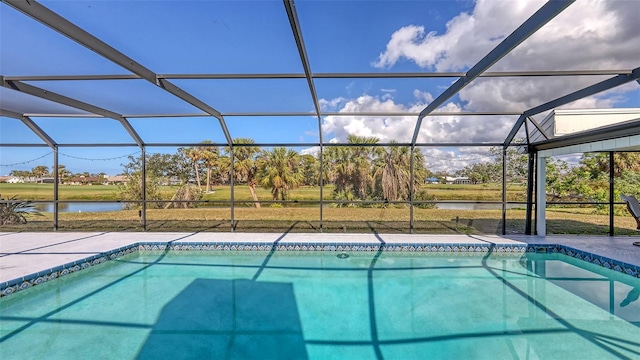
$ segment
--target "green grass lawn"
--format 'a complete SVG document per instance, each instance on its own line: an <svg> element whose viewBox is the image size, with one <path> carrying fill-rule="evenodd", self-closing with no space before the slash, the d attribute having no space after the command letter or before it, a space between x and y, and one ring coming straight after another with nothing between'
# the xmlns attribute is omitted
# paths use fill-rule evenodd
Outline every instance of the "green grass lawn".
<svg viewBox="0 0 640 360"><path fill-rule="evenodd" d="M410 212L408 208L323 208L323 232L368 233L409 233ZM414 232L436 234L499 234L501 230L501 210L462 210L414 209ZM320 227L320 207L294 208L261 208L237 207L234 212L234 230L240 232L318 232ZM231 212L229 208L198 208L194 209L147 209L147 231L231 231ZM59 213L59 231L142 231L141 222L136 209L110 212ZM588 234L607 235L609 215L594 214L583 209L566 209L548 209L547 214L547 228L549 234ZM54 214L45 212L43 216L31 216L27 224L0 227L0 231L52 231ZM507 234L524 233L525 210L507 210ZM615 216L616 235L640 235L635 229L635 221L629 216Z"/></svg>
<svg viewBox="0 0 640 360"><path fill-rule="evenodd" d="M114 185L85 185L81 186L75 185L59 185L59 200L117 200L118 187ZM3 198L11 197L15 195L20 199L25 200L53 200L54 184L34 184L30 183L20 184L16 184L0 183L0 193Z"/></svg>

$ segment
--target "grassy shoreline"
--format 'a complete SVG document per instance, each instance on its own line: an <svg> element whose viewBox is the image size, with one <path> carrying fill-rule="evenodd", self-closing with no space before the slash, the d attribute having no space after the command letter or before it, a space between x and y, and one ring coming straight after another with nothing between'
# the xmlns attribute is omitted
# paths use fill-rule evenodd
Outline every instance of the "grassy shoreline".
<svg viewBox="0 0 640 360"><path fill-rule="evenodd" d="M248 204L236 204L234 216L234 231L284 232L320 232L320 207L313 204L286 204L282 207L272 207L265 202L259 210ZM376 232L409 233L410 209L404 205L370 208L347 207L337 208L328 205L323 208L323 232ZM501 210L472 210L424 209L414 208L414 233L432 233L499 234L501 230ZM147 209L147 231L231 231L231 212L228 204L217 204L223 206L188 209ZM80 231L138 231L142 229L137 209L105 212L59 213L59 230ZM548 208L547 213L548 234L608 234L609 214L595 214L592 208ZM430 184L422 186L439 201L502 201L500 184L460 185ZM62 184L59 188L59 199L67 201L118 201L118 187L114 185L75 186ZM0 183L0 193L4 199L16 195L19 199L35 201L50 201L53 197L53 184L12 184ZM0 231L50 231L53 227L53 213L43 213L43 216L31 216L27 224L0 227ZM525 209L508 209L507 214L506 233L520 233L524 231ZM622 216L614 216L617 235L638 235L633 219L621 210ZM302 187L291 191L290 199L294 201L319 201L320 187ZM203 201L229 201L231 197L230 186L215 186L212 193L205 194ZM507 192L508 201L523 201L525 188L520 185L509 185ZM247 186L237 185L234 196L236 201L251 201L251 195ZM257 188L259 200L271 200L269 189ZM161 190L163 198L169 199L177 187L163 186ZM324 200L331 200L333 186L325 186L323 193Z"/></svg>
<svg viewBox="0 0 640 360"><path fill-rule="evenodd" d="M370 233L409 233L410 212L408 208L324 208L323 213L323 232ZM501 210L460 210L414 209L414 232L429 234L499 234L501 230ZM320 208L259 208L236 208L234 214L235 232L319 232ZM193 209L147 209L147 231L187 231L226 232L231 231L231 213L229 208ZM107 212L59 213L59 231L142 231L141 222L136 209ZM589 213L580 209L548 209L547 214L547 228L549 234L590 234L607 235L609 216ZM31 216L27 224L0 227L0 231L51 231L53 226L53 214L44 212L43 216ZM513 234L524 233L525 211L521 209L507 210L507 233ZM635 221L629 216L615 216L616 235L640 235L635 229Z"/></svg>

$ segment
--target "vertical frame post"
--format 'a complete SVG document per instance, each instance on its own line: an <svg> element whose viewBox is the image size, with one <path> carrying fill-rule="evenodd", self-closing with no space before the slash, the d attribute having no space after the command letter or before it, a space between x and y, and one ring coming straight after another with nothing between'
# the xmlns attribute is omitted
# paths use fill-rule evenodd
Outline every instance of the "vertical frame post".
<svg viewBox="0 0 640 360"><path fill-rule="evenodd" d="M324 155L323 157L324 147L321 141L320 146L320 151L319 155L320 167L319 173L320 199L319 228L319 230L322 234L323 230L323 210L324 204L323 200L324 174Z"/></svg>
<svg viewBox="0 0 640 360"><path fill-rule="evenodd" d="M415 160L414 158L415 146L413 143L410 148L410 229L410 233L413 234L414 232L414 210L415 188L414 184L415 182Z"/></svg>
<svg viewBox="0 0 640 360"><path fill-rule="evenodd" d="M59 225L58 221L59 217L59 209L58 205L59 195L59 173L58 169L59 165L59 159L58 146L55 144L53 154L54 152L54 165L53 163L54 171L54 184L53 193L54 200L53 213L53 230L57 232Z"/></svg>
<svg viewBox="0 0 640 360"><path fill-rule="evenodd" d="M234 219L235 211L235 175L234 162L235 154L233 145L233 141L230 146L230 169L231 173L230 176L230 185L231 189L230 200L230 220L231 226L230 231L234 233L235 227L235 217Z"/></svg>
<svg viewBox="0 0 640 360"><path fill-rule="evenodd" d="M506 211L507 189L507 181L506 177L507 175L506 166L507 162L506 158L507 152L507 148L505 145L502 152L502 219L501 234L506 236Z"/></svg>
<svg viewBox="0 0 640 360"><path fill-rule="evenodd" d="M529 150L528 155L528 164L527 185L526 210L525 235L531 235L532 231L532 219L533 197L534 179L534 175L535 153Z"/></svg>
<svg viewBox="0 0 640 360"><path fill-rule="evenodd" d="M143 145L141 148L142 179L141 183L142 191L142 199L141 220L141 226L143 231L147 230L146 212L147 208L147 203L146 184L147 180L146 167L146 147Z"/></svg>
<svg viewBox="0 0 640 360"><path fill-rule="evenodd" d="M614 167L614 152L610 150L609 155L609 236L614 236L615 231L614 226Z"/></svg>
<svg viewBox="0 0 640 360"><path fill-rule="evenodd" d="M541 157L538 152L537 161L537 168L536 191L536 227L537 235L544 236L546 235L546 157Z"/></svg>

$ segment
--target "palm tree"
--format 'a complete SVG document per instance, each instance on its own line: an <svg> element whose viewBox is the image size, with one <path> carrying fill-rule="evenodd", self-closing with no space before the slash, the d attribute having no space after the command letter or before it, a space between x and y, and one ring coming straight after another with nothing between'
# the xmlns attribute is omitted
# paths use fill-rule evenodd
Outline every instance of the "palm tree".
<svg viewBox="0 0 640 360"><path fill-rule="evenodd" d="M410 189L411 178L410 169L410 152L408 147L392 147L384 148L383 152L377 162L377 168L374 175L377 183L381 189L383 199L387 201L394 201L407 199Z"/></svg>
<svg viewBox="0 0 640 360"><path fill-rule="evenodd" d="M273 200L286 200L289 189L299 186L305 180L301 170L299 154L292 150L281 147L277 147L270 151L263 151L258 161L258 168L257 177L261 185L265 188L271 190Z"/></svg>
<svg viewBox="0 0 640 360"><path fill-rule="evenodd" d="M389 201L408 200L410 196L411 186L411 151L409 147L403 146L399 147L395 146L384 148L376 162L376 170L374 174L379 189L383 199ZM426 175L426 168L424 164L424 156L419 149L414 149L414 192L418 189Z"/></svg>
<svg viewBox="0 0 640 360"><path fill-rule="evenodd" d="M216 165L216 170L215 175L214 182L222 184L229 182L231 171L230 172L231 165L230 156L226 155L219 155Z"/></svg>
<svg viewBox="0 0 640 360"><path fill-rule="evenodd" d="M324 159L327 163L325 170L327 173L326 178L329 182L334 184L334 194L351 192L351 174L354 172L351 154L350 150L345 147L329 147L325 150Z"/></svg>
<svg viewBox="0 0 640 360"><path fill-rule="evenodd" d="M201 183L199 174L198 163L199 162L201 158L201 154L200 149L196 148L189 148L185 150L185 152L186 156L193 162L196 178L198 187L201 188Z"/></svg>
<svg viewBox="0 0 640 360"><path fill-rule="evenodd" d="M33 174L36 178L36 183L38 180L42 181L42 177L50 173L47 166L43 166L41 165L33 168L32 171Z"/></svg>
<svg viewBox="0 0 640 360"><path fill-rule="evenodd" d="M374 137L362 137L350 135L347 140L351 144L365 144L351 147L329 147L326 151L329 171L328 178L335 184L334 193L334 197L347 198L354 198L362 200L366 199L367 195L373 184L372 169L372 164L377 156L381 151L377 148L367 144L376 144L379 140ZM350 192L352 196L347 195Z"/></svg>
<svg viewBox="0 0 640 360"><path fill-rule="evenodd" d="M307 154L301 156L301 160L303 169L302 169L304 176L304 185L315 186L319 185L319 172L320 168L318 159L313 155Z"/></svg>
<svg viewBox="0 0 640 360"><path fill-rule="evenodd" d="M233 155L234 157L234 178L241 182L245 182L249 188L251 194L256 208L261 208L255 189L257 185L256 172L257 174L256 158L260 151L260 147L250 145L255 143L253 139L243 138L238 138L233 140L233 144L247 144L250 146L240 146L234 147Z"/></svg>
<svg viewBox="0 0 640 360"><path fill-rule="evenodd" d="M207 182L206 191L207 193L211 192L211 181L212 173L213 169L217 166L219 155L219 151L218 147L214 146L200 146L201 159L207 168ZM201 143L204 144L211 144L211 140L206 140Z"/></svg>
<svg viewBox="0 0 640 360"><path fill-rule="evenodd" d="M377 156L379 156L381 148L363 145L358 145L360 146L350 147L354 164L354 172L352 175L353 190L358 198L363 199L367 197L368 190L372 187L373 183L372 170L372 164ZM352 135L348 136L348 142L354 144L375 144L379 142L379 139L375 137L363 137Z"/></svg>
<svg viewBox="0 0 640 360"><path fill-rule="evenodd" d="M59 183L62 184L68 179L71 174L71 173L68 169L67 170L65 165L60 165L62 164L58 165L58 169L57 171L58 173Z"/></svg>
<svg viewBox="0 0 640 360"><path fill-rule="evenodd" d="M10 173L11 176L14 176L21 179L23 182L27 182L31 179L29 179L32 175L31 171L25 170L12 170Z"/></svg>

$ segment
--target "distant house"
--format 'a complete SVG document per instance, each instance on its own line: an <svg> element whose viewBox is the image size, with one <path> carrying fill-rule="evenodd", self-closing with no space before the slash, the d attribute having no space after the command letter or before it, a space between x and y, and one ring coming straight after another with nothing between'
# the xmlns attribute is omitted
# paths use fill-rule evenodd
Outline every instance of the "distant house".
<svg viewBox="0 0 640 360"><path fill-rule="evenodd" d="M467 177L446 177L445 179L447 184L472 184L472 181Z"/></svg>
<svg viewBox="0 0 640 360"><path fill-rule="evenodd" d="M4 177L0 177L0 182L13 183L11 184L19 183L23 183L25 182L24 179L18 178L19 177L7 176L2 176Z"/></svg>
<svg viewBox="0 0 640 360"><path fill-rule="evenodd" d="M76 176L69 178L68 183L72 185L86 185L98 183L98 184L102 184L104 180L103 179L102 177L92 176Z"/></svg>
<svg viewBox="0 0 640 360"><path fill-rule="evenodd" d="M107 176L106 179L106 184L114 185L117 184L121 184L127 182L127 177L123 175L118 175L114 176Z"/></svg>
<svg viewBox="0 0 640 360"><path fill-rule="evenodd" d="M437 178L435 177L425 178L425 183L432 184L438 184L440 180Z"/></svg>

